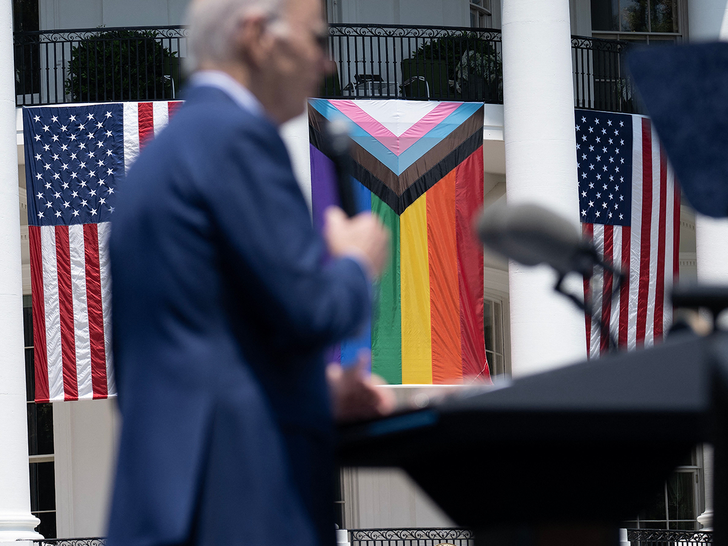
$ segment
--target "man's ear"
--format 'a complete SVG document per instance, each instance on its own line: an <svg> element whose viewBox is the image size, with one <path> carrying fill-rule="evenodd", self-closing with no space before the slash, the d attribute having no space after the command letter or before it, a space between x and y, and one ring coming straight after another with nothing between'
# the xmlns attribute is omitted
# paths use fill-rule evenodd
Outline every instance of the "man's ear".
<svg viewBox="0 0 728 546"><path fill-rule="evenodd" d="M270 50L274 37L267 29L268 23L268 18L263 14L250 14L239 21L234 43L236 48L236 57L243 60L247 63L254 67L260 67L265 63L269 56Z"/></svg>

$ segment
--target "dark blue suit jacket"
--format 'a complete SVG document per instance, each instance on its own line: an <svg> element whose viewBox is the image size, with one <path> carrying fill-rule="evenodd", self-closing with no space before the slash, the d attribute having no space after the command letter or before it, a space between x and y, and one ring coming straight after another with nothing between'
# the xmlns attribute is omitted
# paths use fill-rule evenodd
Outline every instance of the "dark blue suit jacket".
<svg viewBox="0 0 728 546"><path fill-rule="evenodd" d="M333 543L332 426L322 353L326 346L355 331L368 313L369 285L360 265L349 259L325 261L325 243L312 228L308 208L293 175L290 160L275 125L242 109L222 91L209 87L194 88L167 128L143 151L121 187L110 242L113 289L113 340L118 399L123 420L108 546L194 543L199 544L302 546Z"/></svg>

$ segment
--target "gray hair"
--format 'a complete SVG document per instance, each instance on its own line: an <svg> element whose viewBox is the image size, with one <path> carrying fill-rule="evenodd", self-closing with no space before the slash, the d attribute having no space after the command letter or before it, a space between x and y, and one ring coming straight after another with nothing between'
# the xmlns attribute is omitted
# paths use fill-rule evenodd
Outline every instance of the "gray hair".
<svg viewBox="0 0 728 546"><path fill-rule="evenodd" d="M186 60L186 68L189 73L199 69L203 62L224 63L233 60L234 51L233 42L240 23L247 15L254 13L261 13L275 18L281 14L288 0L193 0L189 6L186 19L189 26L188 45L188 56Z"/></svg>

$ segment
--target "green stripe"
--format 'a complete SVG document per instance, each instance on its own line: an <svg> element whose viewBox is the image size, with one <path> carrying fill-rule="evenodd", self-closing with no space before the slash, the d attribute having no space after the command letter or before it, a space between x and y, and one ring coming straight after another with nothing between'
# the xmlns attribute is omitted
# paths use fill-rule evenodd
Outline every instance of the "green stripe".
<svg viewBox="0 0 728 546"><path fill-rule="evenodd" d="M379 216L390 232L391 241L390 262L375 289L375 297L374 314L372 324L372 371L382 377L390 384L402 384L401 318L400 267L399 244L399 227L400 217L387 205L372 193L372 211Z"/></svg>

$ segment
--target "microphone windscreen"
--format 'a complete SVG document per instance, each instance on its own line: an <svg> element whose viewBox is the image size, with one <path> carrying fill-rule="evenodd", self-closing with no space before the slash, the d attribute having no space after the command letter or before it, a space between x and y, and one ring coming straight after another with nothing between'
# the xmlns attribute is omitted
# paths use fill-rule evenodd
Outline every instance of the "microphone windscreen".
<svg viewBox="0 0 728 546"><path fill-rule="evenodd" d="M477 223L477 233L482 243L491 250L505 257L526 265L549 264L564 275L574 269L574 258L581 248L582 240L578 230L573 224L546 208L533 204L520 204L511 206L503 205L492 206L483 211Z"/></svg>

